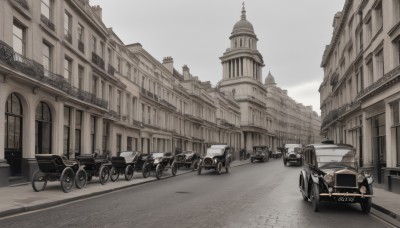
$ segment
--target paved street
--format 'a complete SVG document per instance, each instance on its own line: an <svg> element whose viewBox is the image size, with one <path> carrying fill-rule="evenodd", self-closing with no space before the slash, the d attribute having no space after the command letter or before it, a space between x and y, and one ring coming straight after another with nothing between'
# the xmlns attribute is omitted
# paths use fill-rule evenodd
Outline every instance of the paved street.
<svg viewBox="0 0 400 228"><path fill-rule="evenodd" d="M297 176L301 167L284 167L281 159L263 163L250 164L232 168L230 173L219 176L212 172L204 172L200 177L195 173L188 174L155 182L52 208L7 218L0 220L0 227L135 227L278 227L387 227L371 215L366 215L361 213L358 205L336 205L326 204L321 207L321 212L317 213L312 211L311 204L303 201L297 186Z"/></svg>

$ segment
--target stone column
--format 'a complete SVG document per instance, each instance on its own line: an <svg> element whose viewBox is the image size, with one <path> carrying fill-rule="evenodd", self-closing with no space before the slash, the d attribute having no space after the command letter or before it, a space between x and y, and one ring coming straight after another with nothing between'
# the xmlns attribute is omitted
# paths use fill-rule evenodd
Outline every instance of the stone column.
<svg viewBox="0 0 400 228"><path fill-rule="evenodd" d="M238 75L239 77L243 76L241 72L242 72L242 58L238 58L237 61L238 59Z"/></svg>

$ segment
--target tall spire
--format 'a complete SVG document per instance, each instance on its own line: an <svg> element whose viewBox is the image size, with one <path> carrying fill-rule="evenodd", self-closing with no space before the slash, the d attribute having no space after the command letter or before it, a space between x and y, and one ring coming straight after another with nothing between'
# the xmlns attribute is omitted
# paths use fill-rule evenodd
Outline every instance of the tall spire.
<svg viewBox="0 0 400 228"><path fill-rule="evenodd" d="M246 20L246 15L245 4L243 1L242 5L242 9L241 13L242 11L241 20Z"/></svg>

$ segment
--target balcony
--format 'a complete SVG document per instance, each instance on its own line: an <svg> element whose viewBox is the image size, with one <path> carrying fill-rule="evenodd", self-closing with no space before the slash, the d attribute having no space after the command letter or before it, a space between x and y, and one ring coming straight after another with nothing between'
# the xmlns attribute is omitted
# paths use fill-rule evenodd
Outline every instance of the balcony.
<svg viewBox="0 0 400 228"><path fill-rule="evenodd" d="M28 10L29 10L29 8L28 4L26 0L12 0L12 2L15 2L25 9Z"/></svg>
<svg viewBox="0 0 400 228"><path fill-rule="evenodd" d="M105 64L103 59L95 53L93 51L92 53L92 63L93 63L97 66L103 70L104 70Z"/></svg>
<svg viewBox="0 0 400 228"><path fill-rule="evenodd" d="M108 105L108 102L96 97L95 95L80 89L73 86L61 75L55 74L45 69L42 65L15 52L13 50L11 47L1 41L0 42L0 64L4 65L22 73L23 73L28 77L32 79L36 80L46 85L64 92L66 96L70 96L80 100L97 106L106 109Z"/></svg>
<svg viewBox="0 0 400 228"><path fill-rule="evenodd" d="M80 40L78 40L78 49L83 53L84 53L84 49L85 47L84 43Z"/></svg>
<svg viewBox="0 0 400 228"><path fill-rule="evenodd" d="M42 14L41 13L41 18L40 18L42 23L44 24L53 31L55 31L55 26L47 17Z"/></svg>

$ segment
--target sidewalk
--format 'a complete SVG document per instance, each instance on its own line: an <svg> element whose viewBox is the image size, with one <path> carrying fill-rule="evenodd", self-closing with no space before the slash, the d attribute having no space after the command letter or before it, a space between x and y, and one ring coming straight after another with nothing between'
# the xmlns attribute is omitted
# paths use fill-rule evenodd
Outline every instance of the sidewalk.
<svg viewBox="0 0 400 228"><path fill-rule="evenodd" d="M3 217L25 212L41 209L66 203L123 189L138 185L149 183L157 180L153 172L149 178L143 179L141 172L135 173L134 178L130 181L125 181L122 175L117 182L110 182L105 185L101 185L96 177L90 182L89 182L84 189L78 189L74 188L70 193L63 193L60 186L60 182L48 182L46 189L41 192L34 192L31 186L31 183L12 187L4 187L0 188L0 198L1 202L0 207L0 218ZM382 215L391 218L391 223L400 226L400 195L375 187L374 190L374 196L372 200L374 210L370 211L375 215L382 218ZM232 167L248 164L249 160L240 161L236 160L231 163ZM192 172L191 170L180 169L176 175L181 175ZM169 169L164 175L163 179L173 177ZM386 217L382 219L389 221Z"/></svg>
<svg viewBox="0 0 400 228"><path fill-rule="evenodd" d="M84 189L79 189L73 188L71 192L65 194L61 189L59 181L52 182L48 182L45 190L40 192L34 192L30 183L25 184L12 187L0 187L0 218L3 217L25 212L41 209L66 203L89 197L95 196L147 183L157 181L154 172L146 179L143 178L141 172L135 173L132 181L126 181L122 175L115 183L110 181L106 185L102 185L98 182L98 178L94 177L92 181L88 183ZM242 161L233 161L231 165L233 167L243 165L249 163L249 159ZM181 175L192 172L191 170L179 169L177 175ZM163 179L173 177L169 168L169 170L164 174Z"/></svg>

